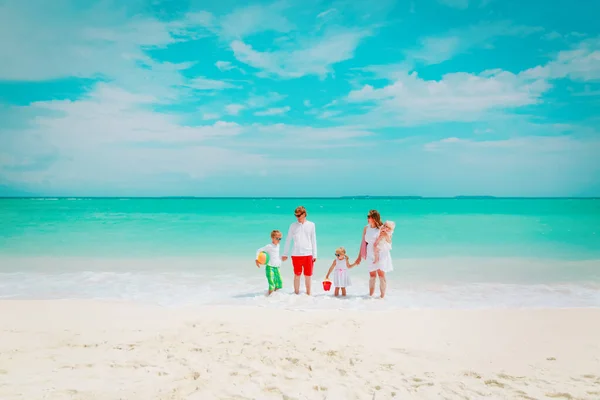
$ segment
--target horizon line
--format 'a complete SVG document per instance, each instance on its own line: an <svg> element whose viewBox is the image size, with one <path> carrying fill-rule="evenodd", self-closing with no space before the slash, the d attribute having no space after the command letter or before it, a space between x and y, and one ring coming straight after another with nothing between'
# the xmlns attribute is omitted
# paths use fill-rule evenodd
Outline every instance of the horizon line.
<svg viewBox="0 0 600 400"><path fill-rule="evenodd" d="M503 196L481 195L432 196L421 196L383 195L372 196L370 195L357 195L353 196L0 196L0 199L416 199L512 199L600 199L600 196Z"/></svg>

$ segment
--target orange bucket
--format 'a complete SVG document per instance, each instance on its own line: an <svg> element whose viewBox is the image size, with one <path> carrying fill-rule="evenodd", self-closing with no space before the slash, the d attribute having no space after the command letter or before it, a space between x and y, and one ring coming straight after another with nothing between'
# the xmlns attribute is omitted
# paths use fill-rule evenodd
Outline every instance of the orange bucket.
<svg viewBox="0 0 600 400"><path fill-rule="evenodd" d="M328 280L326 280L322 282L323 286L323 288L325 291L329 291L331 288L332 282Z"/></svg>

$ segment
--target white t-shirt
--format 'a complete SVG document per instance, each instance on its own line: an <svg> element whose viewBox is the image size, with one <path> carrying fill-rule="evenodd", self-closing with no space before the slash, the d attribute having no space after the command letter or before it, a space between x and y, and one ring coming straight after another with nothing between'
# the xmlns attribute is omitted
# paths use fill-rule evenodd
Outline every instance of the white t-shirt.
<svg viewBox="0 0 600 400"><path fill-rule="evenodd" d="M295 222L291 224L286 239L284 254L284 256L287 256L289 251L290 242L292 239L294 243L291 255L294 256L306 256L311 255L315 258L317 258L316 228L313 222L306 220L304 223Z"/></svg>
<svg viewBox="0 0 600 400"><path fill-rule="evenodd" d="M262 247L256 251L256 257L258 257L258 254L263 251L269 255L269 260L268 265L274 267L280 267L282 262L280 256L280 246L270 243Z"/></svg>

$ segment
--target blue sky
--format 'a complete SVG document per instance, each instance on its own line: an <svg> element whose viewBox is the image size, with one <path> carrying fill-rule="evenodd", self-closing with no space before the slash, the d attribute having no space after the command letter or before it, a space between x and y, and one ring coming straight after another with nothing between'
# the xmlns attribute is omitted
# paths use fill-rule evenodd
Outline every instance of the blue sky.
<svg viewBox="0 0 600 400"><path fill-rule="evenodd" d="M0 11L0 195L165 196L290 196L393 195L600 196L600 24L600 2L549 0L511 1L489 0L342 1L290 0L245 3L238 1L151 1L1 0Z"/></svg>

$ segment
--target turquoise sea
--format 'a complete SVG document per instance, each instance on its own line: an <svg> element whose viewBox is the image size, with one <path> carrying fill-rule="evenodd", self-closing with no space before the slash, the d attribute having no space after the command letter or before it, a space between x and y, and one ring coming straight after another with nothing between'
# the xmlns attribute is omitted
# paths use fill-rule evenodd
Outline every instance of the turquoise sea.
<svg viewBox="0 0 600 400"><path fill-rule="evenodd" d="M168 305L191 304L240 304L275 307L312 308L340 308L441 307L464 308L501 307L600 307L600 199L436 199L368 198L259 199L237 198L28 198L24 199L0 199L0 298L93 298L144 301ZM361 232L369 209L378 209L383 217L397 222L393 245L394 270L389 276L388 298L382 301L365 298L368 273L360 267L351 271L354 284L347 299L334 299L319 285L333 259L335 247L345 246L353 259L358 253ZM290 223L294 221L293 209L303 204L308 209L308 219L316 223L319 255L314 279L315 293L311 298L291 295L291 266L288 261L282 268L285 290L270 298L264 298L265 281L263 274L253 263L255 249L269 242L269 232L277 228L286 235Z"/></svg>

